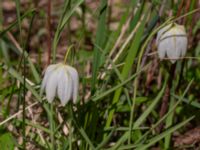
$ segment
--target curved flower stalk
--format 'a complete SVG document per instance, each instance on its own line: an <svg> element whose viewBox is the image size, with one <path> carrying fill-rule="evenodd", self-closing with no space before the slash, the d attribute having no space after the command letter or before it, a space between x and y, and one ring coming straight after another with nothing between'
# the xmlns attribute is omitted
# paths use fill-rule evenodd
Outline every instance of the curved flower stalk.
<svg viewBox="0 0 200 150"><path fill-rule="evenodd" d="M62 105L65 106L71 98L73 100L73 104L77 102L78 90L79 82L79 78L78 73L76 69L70 66L60 63L58 64L53 64L48 66L45 72L41 87L41 92L42 94L45 89L46 97L47 99L50 104L57 95L60 100Z"/></svg>
<svg viewBox="0 0 200 150"><path fill-rule="evenodd" d="M180 57L184 57L186 53L187 49L187 45L188 41L186 32L184 26L176 24L177 23L172 23L159 30L157 34L156 44L158 48L158 54L160 59L164 59L166 55L169 58L172 63L175 63L176 59L177 59Z"/></svg>

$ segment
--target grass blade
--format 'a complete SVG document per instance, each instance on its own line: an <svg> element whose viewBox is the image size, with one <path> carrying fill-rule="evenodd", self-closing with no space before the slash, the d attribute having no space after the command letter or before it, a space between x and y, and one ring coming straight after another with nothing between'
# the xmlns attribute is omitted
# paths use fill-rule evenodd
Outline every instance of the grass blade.
<svg viewBox="0 0 200 150"><path fill-rule="evenodd" d="M97 30L96 36L95 45L97 45L102 49L104 49L104 44L106 40L106 26L107 28L106 22L107 6L107 0L101 0L100 12L99 16L99 20ZM97 76L100 64L100 59L101 61L102 56L98 48L96 48L95 47L94 52L93 63L94 61L92 68L93 69L92 72L92 82L91 84L92 88L93 93L95 88L97 77Z"/></svg>
<svg viewBox="0 0 200 150"><path fill-rule="evenodd" d="M148 144L143 145L135 149L138 150L145 150L147 149L154 144L163 138L172 133L186 124L191 121L194 117L193 115L192 117L191 117L184 121L171 128L156 136L149 140Z"/></svg>
<svg viewBox="0 0 200 150"><path fill-rule="evenodd" d="M139 50L140 40L143 34L143 32L145 25L146 20L145 18L147 17L143 17L141 21L141 23L137 33L136 34L128 53L127 58L126 56L125 64L122 70L122 75L123 79L127 78L129 72L131 68L138 51ZM120 89L117 89L114 95L114 97L112 103L112 104L116 104L118 101L122 91L122 88L118 88ZM106 124L106 127L109 127L111 123L113 116L115 110L113 109L111 110L110 110Z"/></svg>

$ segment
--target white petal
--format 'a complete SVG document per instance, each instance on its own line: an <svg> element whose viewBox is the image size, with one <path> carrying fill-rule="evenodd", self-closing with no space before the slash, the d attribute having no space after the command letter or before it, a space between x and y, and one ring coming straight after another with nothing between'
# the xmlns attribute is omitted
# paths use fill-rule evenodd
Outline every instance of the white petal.
<svg viewBox="0 0 200 150"><path fill-rule="evenodd" d="M166 55L166 51L163 47L163 43L160 43L158 46L158 54L160 59L164 59Z"/></svg>
<svg viewBox="0 0 200 150"><path fill-rule="evenodd" d="M180 56L183 57L185 56L187 49L188 39L187 41L187 36L184 26L180 25L177 25L176 23L176 34L180 36L177 36L177 44L179 48L178 48L180 51Z"/></svg>
<svg viewBox="0 0 200 150"><path fill-rule="evenodd" d="M160 30L159 31L157 35L156 43L158 47L158 54L160 59L166 58L164 57L169 54L167 54L169 49L170 50L171 50L171 46L168 39L169 39L169 35L168 34L170 29L172 25L173 24L170 24L166 26Z"/></svg>
<svg viewBox="0 0 200 150"><path fill-rule="evenodd" d="M72 89L73 87L72 93L73 103L76 103L77 101L78 94L79 84L79 78L78 73L75 68L68 66L66 66L67 69L72 79L73 84L72 82Z"/></svg>
<svg viewBox="0 0 200 150"><path fill-rule="evenodd" d="M177 45L177 39L174 35L173 37L167 38L166 41L168 41L169 47L168 45L167 54L168 58L172 59L170 61L173 63L175 63L176 59L178 59L180 56L180 52Z"/></svg>
<svg viewBox="0 0 200 150"><path fill-rule="evenodd" d="M187 37L181 37L180 42L181 43L177 43L182 46L180 46L181 52L181 56L184 57L186 53L187 49L187 46L188 42Z"/></svg>
<svg viewBox="0 0 200 150"><path fill-rule="evenodd" d="M170 24L164 27L158 31L156 41L156 45L158 46L160 42L163 38L164 34L171 28L172 24Z"/></svg>
<svg viewBox="0 0 200 150"><path fill-rule="evenodd" d="M46 84L50 75L52 74L52 71L54 71L57 65L53 64L53 65L48 66L45 72L44 78L43 78L41 86L40 95L42 95L44 90L46 86Z"/></svg>
<svg viewBox="0 0 200 150"><path fill-rule="evenodd" d="M47 81L46 86L46 95L48 102L49 102L51 103L55 97L56 95L57 83L58 85L57 81L58 83L58 77L59 69L55 69L50 75Z"/></svg>
<svg viewBox="0 0 200 150"><path fill-rule="evenodd" d="M60 99L61 103L63 106L67 104L71 97L71 93L72 87L71 88L72 82L69 75L65 69L65 67L62 67L60 74L58 83L58 87L57 91L59 99Z"/></svg>

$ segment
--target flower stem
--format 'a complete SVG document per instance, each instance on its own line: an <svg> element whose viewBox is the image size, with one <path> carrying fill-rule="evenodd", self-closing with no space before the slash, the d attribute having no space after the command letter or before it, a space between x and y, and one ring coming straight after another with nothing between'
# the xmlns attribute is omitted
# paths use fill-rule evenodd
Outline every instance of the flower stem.
<svg viewBox="0 0 200 150"><path fill-rule="evenodd" d="M73 45L70 45L65 54L64 60L64 64L66 64L67 60L67 58L71 49L72 49Z"/></svg>
<svg viewBox="0 0 200 150"><path fill-rule="evenodd" d="M48 0L48 8L47 13L48 17L47 18L47 23L48 37L48 43L47 41L48 45L48 58L47 63L49 66L51 59L51 42L52 44L51 39L52 32L51 29L51 0Z"/></svg>
<svg viewBox="0 0 200 150"><path fill-rule="evenodd" d="M174 65L173 63L170 69L169 76L170 74L168 81L167 86L165 90L165 94L164 94L161 106L159 114L161 119L164 115L165 115L168 110L168 107L170 99L170 93L174 78L175 77L176 63ZM160 133L163 128L164 124L163 122L158 126L157 131Z"/></svg>
<svg viewBox="0 0 200 150"><path fill-rule="evenodd" d="M51 136L50 134L51 138L51 149L54 150L55 149L55 145L54 134L54 122L53 115L54 115L53 111L54 113L53 109L53 105L51 102L50 107L50 109L51 113L49 117L50 121L50 126Z"/></svg>
<svg viewBox="0 0 200 150"><path fill-rule="evenodd" d="M69 106L69 118L70 116L69 125L69 142L70 140L69 145L69 150L72 150L72 138L73 136L71 127L72 128L73 113L73 107L71 101L68 106Z"/></svg>

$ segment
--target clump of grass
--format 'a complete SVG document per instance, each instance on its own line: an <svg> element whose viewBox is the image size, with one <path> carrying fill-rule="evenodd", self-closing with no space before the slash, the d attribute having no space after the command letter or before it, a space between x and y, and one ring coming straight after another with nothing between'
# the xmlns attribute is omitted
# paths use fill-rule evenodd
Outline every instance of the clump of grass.
<svg viewBox="0 0 200 150"><path fill-rule="evenodd" d="M198 82L200 78L198 74L199 70L199 46L198 39L199 23L194 21L194 17L199 19L199 4L195 1L154 1L150 2L144 1L119 2L103 0L99 2L76 0L69 0L62 2L42 0L45 4L49 4L48 12L35 1L31 1L28 7L16 0L12 11L17 13L11 23L7 23L6 3L14 5L11 1L1 1L0 14L4 18L0 23L0 103L1 110L0 117L0 149L26 149L30 148L37 149L113 149L135 149L139 150L152 148L169 149L174 149L175 137L175 132L181 134L199 125L199 106L198 95L199 87ZM62 107L56 97L51 106L46 102L46 97L39 94L44 67L38 64L37 59L44 64L54 64L64 60L64 55L67 48L72 49L68 56L68 62L77 68L80 76L78 103L74 104L70 103ZM185 26L190 40L186 57L178 60L174 69L175 75L169 73L170 62L165 58L162 62L158 59L155 39L157 32L163 27L173 22L177 22ZM159 115L161 105L170 79L173 79L168 90L169 95L168 107L163 115ZM36 38L38 42L35 51L31 44ZM48 25L37 27L41 20ZM192 142L190 147L197 148ZM76 31L71 29L76 25Z"/></svg>

